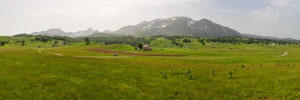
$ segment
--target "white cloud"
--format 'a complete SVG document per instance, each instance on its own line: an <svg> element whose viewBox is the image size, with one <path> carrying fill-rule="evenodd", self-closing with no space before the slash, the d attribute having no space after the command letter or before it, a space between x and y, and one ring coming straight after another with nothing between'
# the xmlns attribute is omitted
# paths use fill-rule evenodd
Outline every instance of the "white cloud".
<svg viewBox="0 0 300 100"><path fill-rule="evenodd" d="M106 1L108 3L106 4L113 5L119 5L134 6L159 6L170 5L179 4L187 2L191 2L204 1L208 1L206 0L110 0Z"/></svg>
<svg viewBox="0 0 300 100"><path fill-rule="evenodd" d="M231 13L240 14L243 12L237 10L229 9L220 9L223 11L227 13Z"/></svg>
<svg viewBox="0 0 300 100"><path fill-rule="evenodd" d="M133 9L134 10L132 7L122 6L104 6L106 7L102 7L98 9L97 10L94 14L90 14L92 15L101 16L105 15L106 16L116 16L125 14L129 14L133 13Z"/></svg>
<svg viewBox="0 0 300 100"><path fill-rule="evenodd" d="M67 9L63 8L63 9L54 8L52 9L45 9L47 10L42 9L36 10L32 10L28 11L29 15L34 16L42 16L57 15L76 15L85 14L87 11L83 9Z"/></svg>
<svg viewBox="0 0 300 100"><path fill-rule="evenodd" d="M288 7L292 6L295 0L270 0L267 2L273 6L278 7Z"/></svg>
<svg viewBox="0 0 300 100"><path fill-rule="evenodd" d="M294 10L296 12L300 12L300 5L299 7L300 3L300 0L269 0L268 3L270 5L274 7L281 8L281 9L285 9Z"/></svg>
<svg viewBox="0 0 300 100"><path fill-rule="evenodd" d="M34 8L27 11L27 15L34 16L43 16L60 15L84 15L82 14L90 15L94 15L99 16L99 15L103 16L104 15L108 16L113 15L131 14L135 11L139 10L140 7L144 7L146 6L151 7L160 6L160 7L168 5L175 5L184 3L191 2L210 1L208 0L73 0L75 1L69 0L64 0L60 1L56 0L49 1L49 5L53 5L54 6L49 6L42 8L38 8L32 7ZM56 2L60 2L57 5Z"/></svg>
<svg viewBox="0 0 300 100"><path fill-rule="evenodd" d="M272 8L274 7L267 6L265 9L254 11L249 14L255 17L253 18L260 20L272 21L276 21L286 12L276 9Z"/></svg>

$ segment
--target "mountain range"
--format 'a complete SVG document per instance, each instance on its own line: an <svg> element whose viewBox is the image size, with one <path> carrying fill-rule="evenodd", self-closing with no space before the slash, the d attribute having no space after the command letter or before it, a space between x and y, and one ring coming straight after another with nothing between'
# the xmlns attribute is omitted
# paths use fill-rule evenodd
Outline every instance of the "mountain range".
<svg viewBox="0 0 300 100"><path fill-rule="evenodd" d="M289 37L287 38L280 38L272 36L264 36L249 34L243 34L245 38L253 38L266 39L275 40L279 40L292 41L299 41L297 40Z"/></svg>
<svg viewBox="0 0 300 100"><path fill-rule="evenodd" d="M85 30L74 32L66 32L58 28L49 29L45 31L37 32L33 32L32 35L39 35L58 36L79 37L87 37L85 36L94 37L112 37L129 35L138 36L143 36L164 35L176 35L185 36L206 37L234 37L255 38L269 39L276 40L294 40L296 39L288 38L280 38L268 36L263 36L247 34L242 34L235 30L228 27L223 26L212 21L208 19L202 19L198 21L196 21L190 18L186 17L174 17L170 18L160 19L155 19L151 21L145 21L140 23L136 25L133 25L125 26L116 31L105 30L102 32L98 32L98 31L91 28Z"/></svg>
<svg viewBox="0 0 300 100"><path fill-rule="evenodd" d="M62 30L59 28L51 28L53 29L49 29L45 31L37 32L33 32L32 35L41 35L56 36L63 36L74 37L78 37L89 36L98 31L91 28L87 28L89 29L75 32L66 32Z"/></svg>
<svg viewBox="0 0 300 100"><path fill-rule="evenodd" d="M221 25L213 22L207 19L203 19L198 21L195 21L190 18L186 17L175 17L171 18L161 19L157 19L150 21L145 21L140 23L140 24L123 27L115 32L118 34L133 35L138 36L142 36L161 35L178 35L187 36L208 37L243 37L243 35L235 30Z"/></svg>

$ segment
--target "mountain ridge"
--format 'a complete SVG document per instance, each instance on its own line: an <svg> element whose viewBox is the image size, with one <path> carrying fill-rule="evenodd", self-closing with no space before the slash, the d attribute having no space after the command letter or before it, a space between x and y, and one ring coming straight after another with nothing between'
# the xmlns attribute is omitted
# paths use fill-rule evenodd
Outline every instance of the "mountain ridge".
<svg viewBox="0 0 300 100"><path fill-rule="evenodd" d="M56 36L61 36L76 37L89 36L98 31L91 28L86 29L88 30L83 30L75 32L66 32L59 28L53 28L43 31L30 33L33 35L41 35Z"/></svg>
<svg viewBox="0 0 300 100"><path fill-rule="evenodd" d="M132 35L139 36L163 35L179 35L188 36L209 37L242 37L243 35L235 30L228 27L223 26L205 18L198 21L196 21L188 17L178 16L180 17L176 17L161 19L156 19L149 21L144 21L136 25L133 25L125 26L116 31L114 31L118 34Z"/></svg>
<svg viewBox="0 0 300 100"><path fill-rule="evenodd" d="M282 38L271 36L265 36L250 34L241 34L244 35L245 38L255 38L264 39L277 40L284 40L293 41L297 41L299 40L290 37Z"/></svg>
<svg viewBox="0 0 300 100"><path fill-rule="evenodd" d="M139 36L143 36L166 35L173 35L186 36L205 37L209 38L220 37L232 37L255 38L267 39L278 40L295 40L297 39L289 38L281 38L269 36L264 36L249 34L242 34L235 30L226 26L223 26L212 21L206 18L196 21L188 17L180 16L175 16L177 17L168 18L156 19L148 21L143 21L135 25L130 25L122 27L119 29L115 31L105 30L102 32L100 32L91 28L89 28L86 30L79 31L75 32L66 32L59 28L53 28L43 31L30 33L33 35L42 35L57 36L80 37L87 37L85 36L94 37L106 37L123 36L128 35Z"/></svg>

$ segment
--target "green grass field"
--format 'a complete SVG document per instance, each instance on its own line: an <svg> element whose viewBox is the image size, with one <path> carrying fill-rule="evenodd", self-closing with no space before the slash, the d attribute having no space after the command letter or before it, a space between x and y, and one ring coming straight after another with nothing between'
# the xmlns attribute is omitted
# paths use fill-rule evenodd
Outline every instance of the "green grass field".
<svg viewBox="0 0 300 100"><path fill-rule="evenodd" d="M196 40L189 44L192 48L178 48L173 45L169 47L163 47L167 44L171 45L171 41L160 38L150 43L154 51L137 51L131 46L125 44L103 45L92 42L91 45L85 45L85 42L73 43L72 45L52 48L53 40L46 43L26 41L25 47L15 42L25 38L7 37L0 37L0 40L11 40L6 46L0 46L0 99L104 99L102 100L112 99L176 99L180 100L185 99L203 100L204 99L298 99L300 95L300 64L299 60L300 54L300 45L288 45L274 46L255 44L248 45L244 44L232 45L234 44L208 44L204 46ZM188 55L183 57L142 56L136 56L121 54L117 54L118 56L114 57L115 54L85 51L87 49L101 49L141 53L181 55ZM288 55L280 57L275 57L283 54L288 51ZM61 56L55 55L60 53ZM40 46L43 48L36 48Z"/></svg>

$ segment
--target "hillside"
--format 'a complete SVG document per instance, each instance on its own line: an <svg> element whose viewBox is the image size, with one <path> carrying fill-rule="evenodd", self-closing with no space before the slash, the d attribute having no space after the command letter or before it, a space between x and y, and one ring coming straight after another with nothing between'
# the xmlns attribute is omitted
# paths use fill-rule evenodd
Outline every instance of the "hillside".
<svg viewBox="0 0 300 100"><path fill-rule="evenodd" d="M276 40L289 41L299 41L297 40L289 37L287 38L281 38L270 36L264 36L249 34L243 34L245 38L254 38L265 39Z"/></svg>
<svg viewBox="0 0 300 100"><path fill-rule="evenodd" d="M161 19L157 19L150 21L146 21L139 23L141 24L131 26L127 26L123 27L116 31L116 33L130 35L141 36L162 35L178 35L189 36L210 37L240 37L244 36L242 35L238 32L235 30L221 25L213 22L207 19L203 19L198 21L195 21L190 18L186 17L175 17L171 18Z"/></svg>
<svg viewBox="0 0 300 100"><path fill-rule="evenodd" d="M58 28L51 28L53 29L49 29L45 31L35 32L32 33L32 35L40 35L55 36L61 36L76 37L89 36L96 32L97 31L91 28L88 28L90 29L74 32L66 32Z"/></svg>

